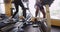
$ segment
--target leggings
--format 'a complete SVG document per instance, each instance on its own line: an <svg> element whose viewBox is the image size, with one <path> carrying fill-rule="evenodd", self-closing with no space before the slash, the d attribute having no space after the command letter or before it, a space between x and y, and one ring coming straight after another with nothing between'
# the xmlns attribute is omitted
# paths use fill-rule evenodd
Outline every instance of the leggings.
<svg viewBox="0 0 60 32"><path fill-rule="evenodd" d="M19 10L18 6L19 8L19 4L20 5L23 11L23 15L26 19L26 10L22 2L20 0L20 2L16 4L17 3L14 3L16 10L17 11L13 14L12 18L14 18L14 17L18 12Z"/></svg>

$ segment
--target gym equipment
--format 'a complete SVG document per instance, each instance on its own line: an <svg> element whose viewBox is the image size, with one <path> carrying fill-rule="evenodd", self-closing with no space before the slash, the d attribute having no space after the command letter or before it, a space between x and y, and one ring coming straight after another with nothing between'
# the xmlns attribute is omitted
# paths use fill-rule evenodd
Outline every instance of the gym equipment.
<svg viewBox="0 0 60 32"><path fill-rule="evenodd" d="M36 30L32 31L34 30L30 31L32 29L37 29L37 31L35 32L39 31L42 32L46 32L47 28L48 27L44 24L45 20L37 21L37 19L35 18L33 18L28 21L23 20L25 21L22 20L21 23L20 21L21 25L19 25L18 30L20 32L34 32ZM30 30L29 31L29 29L30 29Z"/></svg>
<svg viewBox="0 0 60 32"><path fill-rule="evenodd" d="M0 18L3 18L0 20L3 20L7 18L9 18L4 14L0 14Z"/></svg>
<svg viewBox="0 0 60 32"><path fill-rule="evenodd" d="M37 18L34 18L32 19L33 23L34 24L33 27L39 27L39 28L41 32L47 32L47 27L48 27L47 24L45 21L46 21L46 19L43 19L39 21L38 20ZM44 23L45 22L45 23Z"/></svg>
<svg viewBox="0 0 60 32"><path fill-rule="evenodd" d="M12 29L15 28L13 24L9 24L11 25L8 25L0 29L1 31L6 32L7 32Z"/></svg>
<svg viewBox="0 0 60 32"><path fill-rule="evenodd" d="M18 17L16 15L15 18L11 19L8 19L10 18L5 15L6 14L1 14L3 15L0 15L2 19L0 19L0 31L5 32L6 32L16 27L14 26L16 22L17 24L18 21Z"/></svg>
<svg viewBox="0 0 60 32"><path fill-rule="evenodd" d="M40 32L47 32L47 26L44 19L44 21L42 20L38 22L34 22L34 20L33 20L33 23L29 21L28 22L26 21L28 24L26 24L28 27L29 25L33 25L33 26L31 26L31 27L38 27L39 26L39 30L41 30ZM25 31L24 32L27 31L29 32L29 30L25 29ZM21 29L19 28L19 29ZM21 31L19 30L19 31ZM30 32L32 32L30 31ZM34 18L35 19L35 18ZM36 20L35 20L36 21ZM30 24L31 23L31 24ZM33 24L34 24L34 25ZM25 27L26 28L26 27ZM30 28L30 27L29 27Z"/></svg>
<svg viewBox="0 0 60 32"><path fill-rule="evenodd" d="M31 19L32 17L28 15L27 18L25 18L23 17L19 19L19 21L15 22L16 20L14 20L14 21L13 20L6 19L0 22L0 25L1 23L4 24L3 26L3 28L0 29L0 31L7 32L7 31L10 31L16 29L17 28L17 32L35 32L36 31L36 32L46 32L46 30L49 29L47 28L47 23L45 22L46 20L43 19L41 21L37 21L37 19L36 18ZM45 5L45 4L49 4L50 2L49 3L45 1L45 4L43 3ZM9 24L9 25L5 25L5 24ZM31 20L32 20L32 21ZM13 21L13 22L12 21ZM17 24L18 23L18 24ZM8 27L8 28L7 27ZM7 28L7 29L6 28ZM6 29L6 30L5 29Z"/></svg>
<svg viewBox="0 0 60 32"><path fill-rule="evenodd" d="M0 31L4 31L2 32L9 31L11 29L15 28L13 24L1 23L0 24L1 24L0 27ZM2 25L2 26L1 27L1 25Z"/></svg>
<svg viewBox="0 0 60 32"><path fill-rule="evenodd" d="M25 28L25 32L41 32L38 26L36 27L31 26L33 25L29 25Z"/></svg>
<svg viewBox="0 0 60 32"><path fill-rule="evenodd" d="M4 24L5 20L3 23L3 20L9 18L4 14L0 14L0 17L3 19L0 19L0 28L1 28L7 25L5 22Z"/></svg>

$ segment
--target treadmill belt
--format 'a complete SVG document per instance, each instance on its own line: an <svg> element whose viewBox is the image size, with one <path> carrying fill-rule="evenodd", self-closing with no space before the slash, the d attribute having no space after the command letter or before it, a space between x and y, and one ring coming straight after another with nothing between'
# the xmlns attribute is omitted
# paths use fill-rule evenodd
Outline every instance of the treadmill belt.
<svg viewBox="0 0 60 32"><path fill-rule="evenodd" d="M29 26L27 26L24 31L27 32L41 32L39 28L40 27L34 27L31 25Z"/></svg>

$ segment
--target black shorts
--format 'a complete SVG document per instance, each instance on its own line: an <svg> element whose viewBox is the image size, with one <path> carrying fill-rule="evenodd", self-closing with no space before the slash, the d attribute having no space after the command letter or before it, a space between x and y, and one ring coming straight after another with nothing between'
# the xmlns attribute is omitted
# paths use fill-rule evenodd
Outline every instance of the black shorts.
<svg viewBox="0 0 60 32"><path fill-rule="evenodd" d="M39 3L35 5L38 7L39 7L40 11L42 9L44 9L42 4Z"/></svg>

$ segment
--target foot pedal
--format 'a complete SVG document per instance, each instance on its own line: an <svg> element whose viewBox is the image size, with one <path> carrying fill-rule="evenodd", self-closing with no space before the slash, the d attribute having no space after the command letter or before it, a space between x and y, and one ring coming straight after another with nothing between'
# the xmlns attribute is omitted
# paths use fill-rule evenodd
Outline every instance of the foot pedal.
<svg viewBox="0 0 60 32"><path fill-rule="evenodd" d="M38 27L38 24L33 24L33 27Z"/></svg>

